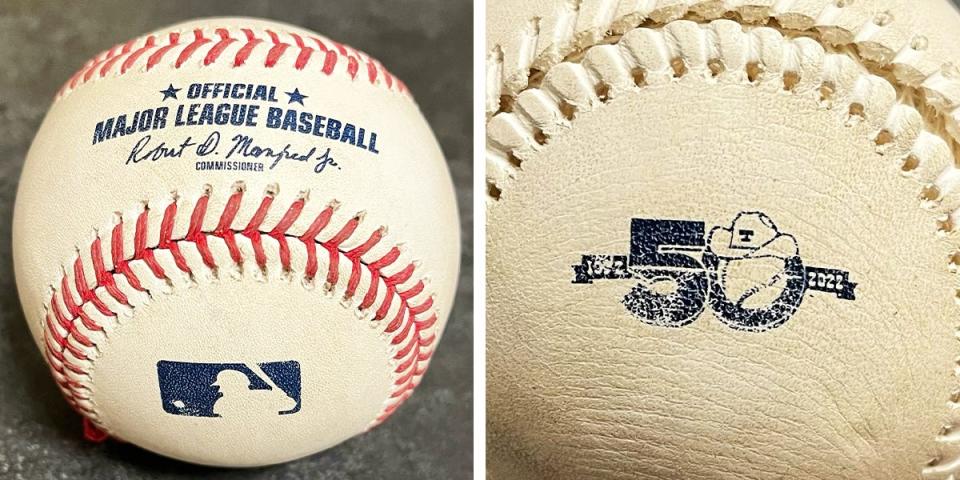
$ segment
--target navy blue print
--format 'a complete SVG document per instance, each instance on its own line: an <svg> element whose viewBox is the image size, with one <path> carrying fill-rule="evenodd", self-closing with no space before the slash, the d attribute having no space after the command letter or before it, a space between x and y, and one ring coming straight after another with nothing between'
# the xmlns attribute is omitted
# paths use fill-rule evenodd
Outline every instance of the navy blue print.
<svg viewBox="0 0 960 480"><path fill-rule="evenodd" d="M264 410L251 413L259 414L270 413L278 415L293 414L301 410L301 377L300 364L295 361L268 362L259 364L229 363L205 363L170 361L163 360L156 363L163 410L170 414L200 417L218 417L242 415L251 409Z"/></svg>

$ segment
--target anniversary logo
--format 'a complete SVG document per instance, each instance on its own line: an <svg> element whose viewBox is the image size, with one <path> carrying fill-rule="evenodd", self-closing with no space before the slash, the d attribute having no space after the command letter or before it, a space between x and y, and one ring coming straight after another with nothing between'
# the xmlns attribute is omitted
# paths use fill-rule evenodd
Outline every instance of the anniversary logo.
<svg viewBox="0 0 960 480"><path fill-rule="evenodd" d="M849 272L830 268L805 266L800 256L797 240L791 235L782 233L766 214L759 212L744 212L737 215L729 227L714 227L706 237L704 222L696 221L634 218L631 223L631 245L629 255L584 255L580 264L574 265L573 284L590 284L597 280L638 280L637 285L621 300L628 311L647 324L665 327L683 327L695 321L708 304L718 319L734 329L761 332L781 326L796 312L808 290L830 293L843 300L854 300L856 284L850 281Z"/></svg>
<svg viewBox="0 0 960 480"><path fill-rule="evenodd" d="M193 83L186 87L186 92L172 84L159 92L162 96L161 105L103 119L93 127L92 144L96 145L119 138L136 135L137 139L125 161L126 166L143 162L196 156L196 170L226 170L259 171L275 169L283 160L312 164L313 172L320 173L329 167L341 169L328 146L294 149L291 143L272 145L260 144L252 134L214 130L200 138L190 135L174 141L156 141L151 133L188 126L237 127L264 127L268 129L285 131L350 146L373 155L379 154L376 132L350 122L322 114L289 107L293 105L307 106L304 102L308 97L297 88L284 93L287 107L275 106L282 103L276 86L256 84L220 83ZM166 106L163 102L180 100L181 96L192 102Z"/></svg>

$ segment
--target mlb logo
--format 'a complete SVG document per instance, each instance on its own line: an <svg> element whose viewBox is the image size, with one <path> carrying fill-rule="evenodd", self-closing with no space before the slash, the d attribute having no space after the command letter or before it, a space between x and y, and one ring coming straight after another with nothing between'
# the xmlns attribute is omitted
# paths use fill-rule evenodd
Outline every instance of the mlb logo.
<svg viewBox="0 0 960 480"><path fill-rule="evenodd" d="M214 417L233 418L267 414L286 415L297 413L301 408L301 385L300 364L295 361L268 362L256 364L234 363L205 363L168 361L164 360L157 363L157 371L163 410L170 414L199 417Z"/></svg>

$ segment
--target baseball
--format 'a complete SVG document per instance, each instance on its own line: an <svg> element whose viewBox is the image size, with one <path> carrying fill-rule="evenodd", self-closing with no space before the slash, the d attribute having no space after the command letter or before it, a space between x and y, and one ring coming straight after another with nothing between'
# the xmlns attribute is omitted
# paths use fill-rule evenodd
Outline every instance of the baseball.
<svg viewBox="0 0 960 480"><path fill-rule="evenodd" d="M28 153L17 197L13 236L16 277L29 328L67 402L87 419L90 436L106 435L176 459L217 466L258 466L286 461L321 451L384 422L412 393L425 373L451 307L459 265L459 234L454 191L441 150L406 86L375 58L312 32L285 24L246 18L215 18L182 23L118 45L89 60L59 91Z"/></svg>
<svg viewBox="0 0 960 480"><path fill-rule="evenodd" d="M960 210L960 15L947 0L624 1L490 0L487 11L487 412L488 472L491 479L951 479L960 475L960 387L958 383L958 287Z"/></svg>

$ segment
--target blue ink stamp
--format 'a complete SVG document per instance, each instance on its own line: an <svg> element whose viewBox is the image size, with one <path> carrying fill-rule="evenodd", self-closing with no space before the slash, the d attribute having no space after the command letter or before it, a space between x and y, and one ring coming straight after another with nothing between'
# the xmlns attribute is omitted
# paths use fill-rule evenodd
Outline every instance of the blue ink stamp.
<svg viewBox="0 0 960 480"><path fill-rule="evenodd" d="M156 365L163 409L169 414L199 417L243 418L253 415L287 415L299 412L301 408L301 375L300 364L296 361L283 361L254 364L236 363L203 363L160 360Z"/></svg>
<svg viewBox="0 0 960 480"><path fill-rule="evenodd" d="M801 257L797 239L792 235L781 231L769 216L761 212L740 212L728 226L716 226L708 232L704 221L635 218L631 220L630 254L582 255L580 263L572 266L574 271L573 284L591 284L596 281L623 280L637 283L621 302L632 315L652 326L678 328L692 324L709 307L720 321L733 329L751 332L763 332L781 326L794 315L806 295L816 292L828 294L842 300L855 301L857 284L850 280L850 272L834 268L806 266Z"/></svg>

